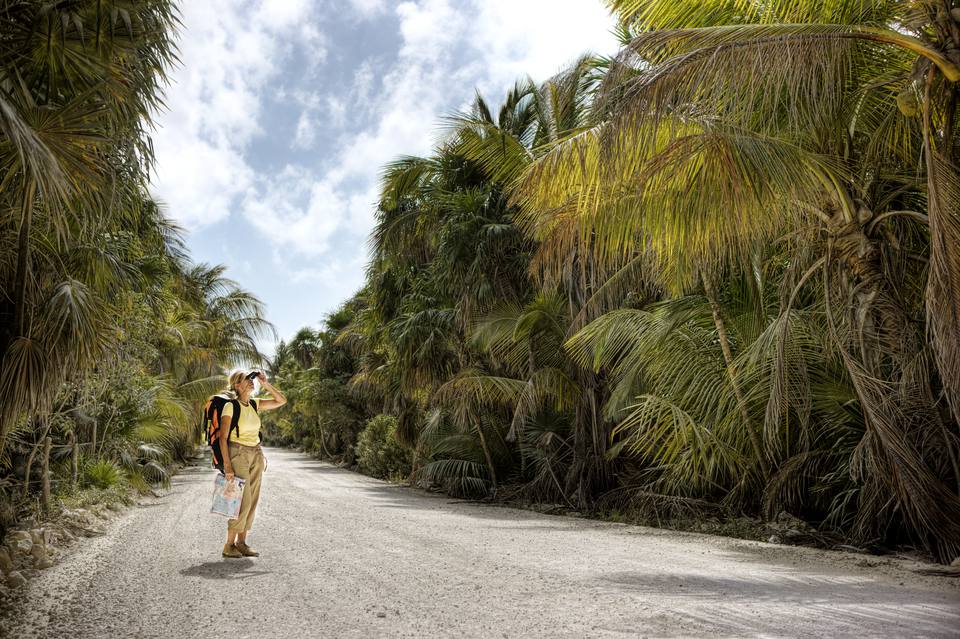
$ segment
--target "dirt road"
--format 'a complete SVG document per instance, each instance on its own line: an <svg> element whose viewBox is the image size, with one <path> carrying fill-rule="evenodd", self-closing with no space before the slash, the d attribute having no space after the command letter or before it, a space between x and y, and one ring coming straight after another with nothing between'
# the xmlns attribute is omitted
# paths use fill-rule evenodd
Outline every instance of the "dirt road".
<svg viewBox="0 0 960 639"><path fill-rule="evenodd" d="M110 525L108 535L93 539L30 584L33 609L13 635L24 637L256 638L293 637L744 637L960 637L960 589L945 579L915 576L894 561L877 567L862 566L876 559L561 517L462 502L392 485L342 470L289 451L269 450L260 511L249 543L263 553L259 559L221 560L224 520L207 514L213 471L193 466L175 478L169 494L132 509Z"/></svg>

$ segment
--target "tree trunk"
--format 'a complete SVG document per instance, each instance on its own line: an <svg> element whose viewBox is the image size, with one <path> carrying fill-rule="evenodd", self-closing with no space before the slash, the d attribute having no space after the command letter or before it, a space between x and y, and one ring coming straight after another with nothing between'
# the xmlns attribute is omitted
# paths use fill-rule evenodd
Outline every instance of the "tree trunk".
<svg viewBox="0 0 960 639"><path fill-rule="evenodd" d="M72 448L72 474L71 485L75 490L78 484L79 468L79 445L75 431L71 431L70 436Z"/></svg>
<svg viewBox="0 0 960 639"><path fill-rule="evenodd" d="M490 475L494 491L497 491L497 479L492 457L488 447L484 433L483 434L482 422L477 423L477 430Z"/></svg>
<svg viewBox="0 0 960 639"><path fill-rule="evenodd" d="M417 480L417 471L419 459L419 446L415 446L412 450L412 457L410 471L407 481L413 486L420 484Z"/></svg>
<svg viewBox="0 0 960 639"><path fill-rule="evenodd" d="M923 106L923 128L924 156L927 171L928 211L930 239L930 268L925 299L930 340L944 388L944 394L956 421L960 421L960 309L960 259L957 254L957 247L960 242L960 203L956 197L960 175L951 156L945 156L937 144L937 133L933 119L932 88L935 77L935 68L928 71ZM955 96L951 94L951 101L946 107L952 122ZM953 135L953 131L943 131L944 142Z"/></svg>
<svg viewBox="0 0 960 639"><path fill-rule="evenodd" d="M323 452L327 457L327 459L332 459L332 455L330 454L326 446L325 439L325 434L322 425L322 421L319 415L317 417L317 424L321 443L321 447Z"/></svg>
<svg viewBox="0 0 960 639"><path fill-rule="evenodd" d="M48 436L44 440L44 452L42 470L42 497L41 504L44 511L49 508L51 499L50 470L49 472L50 455L52 446L52 438Z"/></svg>
<svg viewBox="0 0 960 639"><path fill-rule="evenodd" d="M575 373L580 395L574 408L572 431L572 460L567 470L563 490L565 498L579 509L589 512L593 507L595 497L610 487L612 476L610 462L604 457L609 435L604 428L604 422L598 411L598 406L603 403L602 383L596 374L591 371L578 367Z"/></svg>
<svg viewBox="0 0 960 639"><path fill-rule="evenodd" d="M579 396L574 407L570 434L572 458L563 481L564 498L581 510L592 510L596 496L609 488L612 482L612 466L605 456L606 448L609 442L609 432L598 408L604 403L604 386L598 375L591 370L578 366L565 357L569 370L579 386ZM576 320L581 314L598 287L596 265L589 246L571 250L566 294L569 319L568 332L580 327ZM589 321L589 313L583 318Z"/></svg>
<svg viewBox="0 0 960 639"><path fill-rule="evenodd" d="M31 477L32 465L35 458L40 449L40 445L43 443L49 432L51 420L48 417L43 433L40 438L32 448L27 460L24 479L23 490L24 497L28 494Z"/></svg>
<svg viewBox="0 0 960 639"><path fill-rule="evenodd" d="M831 260L825 263L824 309L834 337L840 335L831 308L845 308L852 336L836 342L858 398L867 432L864 464L880 470L872 477L877 481L863 492L855 533L864 540L883 534L882 513L887 512L888 504L894 504L928 549L942 562L950 562L960 550L960 500L947 487L939 473L929 461L930 443L935 441L939 414L925 397L933 397L926 381L904 377L904 372L922 348L919 335L892 293L875 260L863 259L857 262L840 248L834 253L834 241L845 242L846 236L838 236L828 248L828 255L838 255L842 271L834 276L838 281L834 284L827 270ZM833 302L831 290L848 288L852 284L858 294L847 306ZM873 341L860 338L866 331L875 334ZM878 499L876 492L890 491ZM949 439L942 444L950 447Z"/></svg>
<svg viewBox="0 0 960 639"><path fill-rule="evenodd" d="M754 453L762 469L765 478L770 476L770 468L757 431L750 416L745 398L736 377L733 355L717 295L712 283L706 274L702 274L702 279L706 295L711 308L723 355L729 380L733 389L744 424L749 436Z"/></svg>

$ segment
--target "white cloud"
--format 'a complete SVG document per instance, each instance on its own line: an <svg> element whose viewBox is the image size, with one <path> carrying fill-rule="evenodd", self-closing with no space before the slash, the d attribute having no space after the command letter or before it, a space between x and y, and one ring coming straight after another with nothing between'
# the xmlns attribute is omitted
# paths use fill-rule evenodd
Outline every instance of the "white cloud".
<svg viewBox="0 0 960 639"><path fill-rule="evenodd" d="M228 217L235 197L241 193L252 180L253 173L240 154L229 146L222 146L199 137L185 137L179 140L156 139L155 146L158 162L155 195L166 204L168 214L192 228L213 223Z"/></svg>
<svg viewBox="0 0 960 639"><path fill-rule="evenodd" d="M363 62L354 74L352 89L352 93L355 99L359 101L365 101L369 100L376 80L374 61L368 59Z"/></svg>
<svg viewBox="0 0 960 639"><path fill-rule="evenodd" d="M466 15L464 11L455 11L448 0L421 0L417 2L404 2L397 6L396 12L400 20L400 29L403 39L403 46L400 53L401 59L407 58L407 63L421 61L436 62L449 53L448 49L461 38L462 32L466 26Z"/></svg>
<svg viewBox="0 0 960 639"><path fill-rule="evenodd" d="M336 128L342 129L346 124L348 120L347 113L347 102L330 95L327 99L327 115L332 125Z"/></svg>
<svg viewBox="0 0 960 639"><path fill-rule="evenodd" d="M168 203L171 214L192 230L227 219L233 212L240 213L270 245L277 277L296 283L310 283L326 301L311 299L312 313L325 303L332 309L362 284L368 232L372 228L381 167L395 157L428 153L436 140L440 117L471 101L475 86L495 105L517 78L528 74L542 81L587 50L613 53L612 21L597 0L409 0L396 4L378 0L349 0L354 17L394 16L399 50L360 60L349 55L363 49L346 40L355 34L324 32L323 8L341 0L181 0L185 29L180 43L182 66L167 96L169 112L158 118L163 127L153 136L159 165L153 191ZM294 166L280 158L280 170L254 172L251 158L262 136L288 135L296 123L290 147L300 150L319 148L320 141L337 140L315 166ZM337 90L315 77L330 50L339 64L356 64L349 83ZM313 322L316 317L292 317L301 304L285 298L265 299L270 305L286 310L280 325ZM306 75L295 76L287 71L293 54L305 56ZM265 108L296 109L285 122Z"/></svg>
<svg viewBox="0 0 960 639"><path fill-rule="evenodd" d="M493 86L512 83L515 78L529 75L538 81L543 81L587 51L610 54L616 51L617 43L612 33L613 20L599 1L569 0L542 0L519 2L515 0L482 0L477 2L478 11L468 33L474 46L485 54L487 81Z"/></svg>
<svg viewBox="0 0 960 639"><path fill-rule="evenodd" d="M466 7L446 0L404 1L395 9L403 41L397 59L383 74L379 93L372 92L376 79L374 61L366 60L355 73L352 88L342 101L328 96L327 105L329 121L340 126L360 109L372 108L374 116L371 126L346 136L325 171L316 176L308 205L300 212L303 224L338 229L362 243L372 226L380 167L399 156L428 153L437 136L440 117L470 100L477 85L496 103L517 78L528 74L541 81L589 49L611 54L617 45L610 32L612 22L603 7L576 0L477 0ZM303 242L301 224L289 224L271 234L277 242L310 255L318 255L326 243ZM313 132L302 115L297 140ZM311 216L324 216L324 224L305 222ZM302 100L308 112L316 109L314 101Z"/></svg>
<svg viewBox="0 0 960 639"><path fill-rule="evenodd" d="M243 212L248 221L277 248L289 248L302 255L314 256L324 254L329 249L329 240L347 214L349 202L326 181L312 181L310 173L303 168L288 165L279 174L261 178L247 193L243 203Z"/></svg>
<svg viewBox="0 0 960 639"><path fill-rule="evenodd" d="M347 256L343 259L328 260L321 265L301 268L290 266L291 281L298 284L309 282L318 283L327 288L333 288L342 292L343 296L340 300L344 299L356 291L362 283L364 268L367 258L363 251L351 256ZM283 263L283 257L279 255L279 260Z"/></svg>
<svg viewBox="0 0 960 639"><path fill-rule="evenodd" d="M295 133L295 138L292 145L294 148L305 149L310 148L316 139L316 124L308 111L306 110L300 113Z"/></svg>
<svg viewBox="0 0 960 639"><path fill-rule="evenodd" d="M312 8L312 0L276 0L261 3L256 9L253 20L264 23L273 29L283 29L297 24L307 16Z"/></svg>
<svg viewBox="0 0 960 639"><path fill-rule="evenodd" d="M158 127L153 137L158 166L151 190L167 203L170 214L192 229L215 223L229 217L232 203L252 185L253 173L244 155L253 139L263 132L261 113L263 89L281 68L279 64L296 43L309 46L316 56L323 56L323 48L315 28L305 24L304 18L311 6L309 0L238 2L234 0L206 0L198 2L184 0L180 6L183 25L178 44L181 67L174 74L174 83L166 92L167 111L157 118Z"/></svg>
<svg viewBox="0 0 960 639"><path fill-rule="evenodd" d="M368 18L384 13L386 9L386 0L349 0L351 6L361 17Z"/></svg>
<svg viewBox="0 0 960 639"><path fill-rule="evenodd" d="M494 103L516 78L528 73L542 80L588 48L611 50L610 21L602 7L577 0L479 0L466 4L442 0L403 1L394 8L402 43L397 59L378 78L376 61L366 59L355 72L348 95L340 97L295 89L292 97L302 106L291 145L295 149L310 149L321 135L334 135L320 126L341 130L360 116L374 116L372 125L347 137L326 174L299 177L322 186L310 188L310 203L324 196L327 206L305 204L300 215L338 216L344 228L362 235L369 229L373 212L361 209L373 205L378 168L398 155L427 153L435 139L439 117L471 98L474 86L480 86ZM264 133L262 99L269 82L278 76L294 42L305 45L322 61L327 51L326 38L311 19L320 10L312 0L258 1L242 4L229 0L183 3L184 34L180 42L184 71L167 96L170 112L162 118L163 128L155 135L158 163L155 192L168 202L172 214L192 228L218 222L230 215L231 203L258 188L245 155L253 139ZM350 0L354 9L367 16L385 11L386 4L378 0ZM328 207L333 199L350 205ZM306 244L299 239L285 243L301 247ZM301 232L304 225L293 225L289 232ZM328 224L312 223L309 228L328 228ZM265 199L275 192L269 189L259 196ZM273 234L282 243L282 230Z"/></svg>

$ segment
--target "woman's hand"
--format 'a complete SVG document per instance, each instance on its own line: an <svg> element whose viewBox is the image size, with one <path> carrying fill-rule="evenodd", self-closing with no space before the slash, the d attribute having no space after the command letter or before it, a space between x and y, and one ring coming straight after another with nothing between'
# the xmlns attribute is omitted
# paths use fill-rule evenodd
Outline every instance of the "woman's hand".
<svg viewBox="0 0 960 639"><path fill-rule="evenodd" d="M261 385L263 389L270 393L272 399L259 399L257 407L258 412L274 409L284 405L287 400L283 393L268 381L263 371L258 371L258 375L257 379L261 381Z"/></svg>
<svg viewBox="0 0 960 639"><path fill-rule="evenodd" d="M236 476L232 469L225 472L225 475L227 482L232 482L234 481Z"/></svg>

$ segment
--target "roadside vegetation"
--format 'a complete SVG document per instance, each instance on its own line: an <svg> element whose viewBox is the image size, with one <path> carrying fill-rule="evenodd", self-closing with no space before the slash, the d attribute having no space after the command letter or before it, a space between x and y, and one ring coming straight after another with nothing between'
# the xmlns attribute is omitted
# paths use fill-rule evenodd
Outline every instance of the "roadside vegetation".
<svg viewBox="0 0 960 639"><path fill-rule="evenodd" d="M960 76L960 9L950 0L895 1L607 0L620 21L622 49L612 60L586 56L540 85L522 79L504 96L476 96L471 109L447 119L442 140L427 157L400 157L384 168L366 285L319 329L306 328L277 351L272 366L292 401L270 418L271 439L386 475L400 471L369 468L374 452L402 446L410 456L387 455L415 481L463 496L509 499L616 517L718 521L746 515L768 521L795 517L814 526L805 533L866 549L909 545L947 563L960 555L960 197L956 83Z"/></svg>
<svg viewBox="0 0 960 639"><path fill-rule="evenodd" d="M185 247L184 235L147 191L148 177L153 161L149 135L150 117L159 109L167 72L176 64L174 37L178 22L173 1L88 0L55 2L1 0L0 5L0 403L0 539L13 523L57 516L57 509L129 501L129 493L167 482L169 468L191 455L198 440L198 403L223 384L222 367L261 360L254 340L271 330L259 301L226 277L222 266L192 263Z"/></svg>

